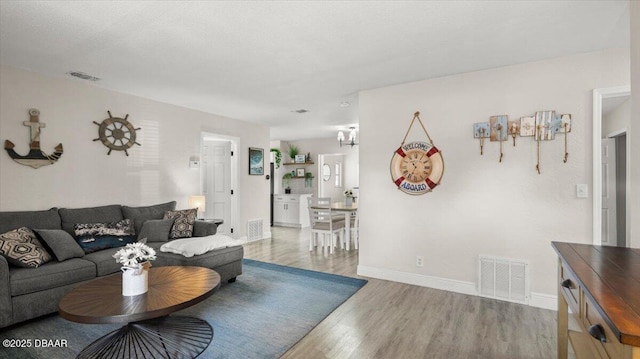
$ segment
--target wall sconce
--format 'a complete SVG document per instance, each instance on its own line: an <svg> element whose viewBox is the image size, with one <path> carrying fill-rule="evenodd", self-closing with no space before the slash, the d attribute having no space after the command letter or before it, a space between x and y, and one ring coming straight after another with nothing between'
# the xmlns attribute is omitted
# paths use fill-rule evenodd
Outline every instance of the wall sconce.
<svg viewBox="0 0 640 359"><path fill-rule="evenodd" d="M355 127L350 127L349 138L349 142L346 144L352 147L356 145L358 145L359 144L355 142L356 140L356 132ZM337 138L340 144L340 147L342 147L342 143L345 139L345 137L343 131L339 131L338 134Z"/></svg>
<svg viewBox="0 0 640 359"><path fill-rule="evenodd" d="M189 196L189 208L197 208L197 218L202 218L201 215L206 211L206 207L205 203L206 201L205 196L197 195L193 195L195 196Z"/></svg>

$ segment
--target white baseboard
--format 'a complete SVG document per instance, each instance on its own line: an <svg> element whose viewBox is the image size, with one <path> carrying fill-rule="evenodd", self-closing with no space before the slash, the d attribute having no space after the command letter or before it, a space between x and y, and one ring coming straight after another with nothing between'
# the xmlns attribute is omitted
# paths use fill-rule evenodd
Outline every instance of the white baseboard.
<svg viewBox="0 0 640 359"><path fill-rule="evenodd" d="M358 265L357 270L357 274L361 276L368 277L414 285L449 291L464 294L477 296L478 294L476 283L423 275L398 271ZM531 306L546 309L557 310L557 296L541 293L532 292L529 304Z"/></svg>
<svg viewBox="0 0 640 359"><path fill-rule="evenodd" d="M557 311L558 302L557 295L553 295L541 293L531 292L530 295L530 300L529 305L535 307L552 310Z"/></svg>
<svg viewBox="0 0 640 359"><path fill-rule="evenodd" d="M390 270L358 265L357 270L357 274L361 276L393 281L414 285L449 291L465 294L473 295L477 295L476 283L449 279L404 272Z"/></svg>
<svg viewBox="0 0 640 359"><path fill-rule="evenodd" d="M238 241L238 244L246 244L246 243L258 241L271 238L271 233L272 232L268 231L264 233L263 234L263 238L257 239L250 241L249 241L247 236L243 236L235 239Z"/></svg>

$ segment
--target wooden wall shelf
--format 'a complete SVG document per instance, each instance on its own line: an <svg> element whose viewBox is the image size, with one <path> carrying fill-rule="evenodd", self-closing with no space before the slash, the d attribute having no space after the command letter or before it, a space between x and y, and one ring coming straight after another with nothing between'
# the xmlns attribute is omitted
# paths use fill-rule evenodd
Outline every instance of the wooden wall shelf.
<svg viewBox="0 0 640 359"><path fill-rule="evenodd" d="M282 164L286 166L291 165L304 165L302 166L311 165L315 163L313 162L297 163L293 162L288 162L290 163L284 163Z"/></svg>

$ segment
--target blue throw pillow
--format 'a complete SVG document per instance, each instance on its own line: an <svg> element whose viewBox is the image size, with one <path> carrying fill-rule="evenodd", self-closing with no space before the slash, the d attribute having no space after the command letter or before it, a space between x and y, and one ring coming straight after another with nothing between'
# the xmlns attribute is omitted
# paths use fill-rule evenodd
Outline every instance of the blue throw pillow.
<svg viewBox="0 0 640 359"><path fill-rule="evenodd" d="M109 235L103 236L96 236L90 235L88 236L80 236L75 238L77 242L86 254L88 254L102 249L122 247L127 244L136 242L136 235L124 236L113 236Z"/></svg>

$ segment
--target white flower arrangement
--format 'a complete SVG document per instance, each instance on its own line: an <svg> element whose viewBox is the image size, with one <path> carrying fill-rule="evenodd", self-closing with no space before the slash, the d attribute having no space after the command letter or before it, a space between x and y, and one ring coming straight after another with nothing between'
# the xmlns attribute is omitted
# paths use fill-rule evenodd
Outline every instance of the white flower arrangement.
<svg viewBox="0 0 640 359"><path fill-rule="evenodd" d="M344 196L347 197L353 197L353 191L350 189L344 191Z"/></svg>
<svg viewBox="0 0 640 359"><path fill-rule="evenodd" d="M142 270L142 263L157 259L156 258L156 251L144 243L147 241L143 239L142 241L128 244L123 248L117 251L113 256L118 263L122 264L123 268L128 268L136 270L138 272Z"/></svg>

